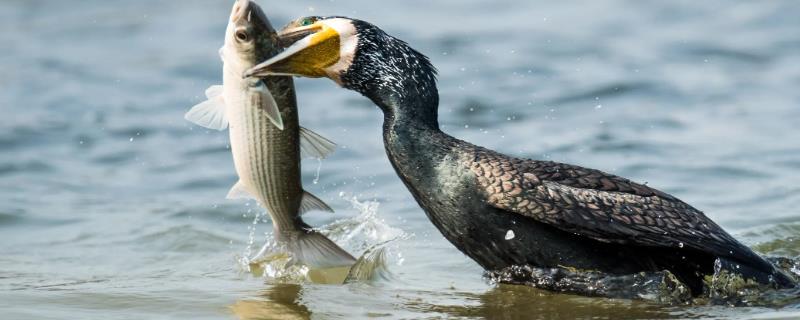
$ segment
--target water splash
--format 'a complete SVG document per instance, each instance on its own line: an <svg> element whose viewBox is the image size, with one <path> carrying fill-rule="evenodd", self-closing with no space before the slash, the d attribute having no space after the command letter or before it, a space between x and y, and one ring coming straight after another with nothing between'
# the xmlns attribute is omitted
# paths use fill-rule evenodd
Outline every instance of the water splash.
<svg viewBox="0 0 800 320"><path fill-rule="evenodd" d="M490 282L526 285L546 290L590 296L627 299L640 299L669 304L678 304L685 303L691 300L690 290L679 281L669 271L653 272L643 272L627 275L611 275L602 272L572 269L563 267L551 268L538 268L527 266L513 266L497 271L486 272L485 276Z"/></svg>
<svg viewBox="0 0 800 320"><path fill-rule="evenodd" d="M702 304L756 307L782 307L790 305L800 306L800 287L787 289L774 289L771 285L762 284L725 270L718 258L715 263L713 275L707 276L704 280L705 291L703 295L694 302ZM777 267L796 279L798 274L792 271L800 265L800 261L782 257L771 257L766 259Z"/></svg>
<svg viewBox="0 0 800 320"><path fill-rule="evenodd" d="M360 201L355 197L343 193L339 195L349 202L352 208L359 212L357 216L336 221L315 229L351 253L363 252L354 265L342 268L320 269L310 269L306 266L293 264L291 257L282 245L278 244L271 233L267 233L265 243L255 255L251 254L250 245L245 252L245 256L239 259L240 268L254 276L263 278L270 282L279 283L301 283L306 282L336 284L347 282L371 281L389 278L387 265L393 258L402 259L401 253L393 254L396 249L393 245L397 240L407 238L407 234L401 230L390 226L378 215L379 202L375 201Z"/></svg>
<svg viewBox="0 0 800 320"><path fill-rule="evenodd" d="M259 221L265 213L261 210L255 210L253 217L252 223L248 227L248 242L246 247L241 257L238 258L239 262L239 265L245 267L245 271L250 271L248 267L249 265L249 257L251 256L255 242L255 235L257 227ZM246 212L242 215L245 217L253 212L253 208L248 208ZM249 207L250 205L249 203L245 204Z"/></svg>
<svg viewBox="0 0 800 320"><path fill-rule="evenodd" d="M757 307L783 307L791 305L800 306L800 288L776 289L769 285L758 283L744 278L740 275L731 273L723 268L718 260L715 264L714 274L705 276L703 294L692 298L690 290L668 271L647 272L625 275L611 275L606 273L562 267L554 268L538 268L527 266L513 266L497 271L486 272L485 276L491 283L504 283L530 286L551 291L601 297L645 300L668 305L715 305ZM774 265L797 278L800 267L800 261L785 258L768 258Z"/></svg>
<svg viewBox="0 0 800 320"><path fill-rule="evenodd" d="M319 231L346 248L358 252L362 252L367 250L375 244L384 243L390 243L398 239L402 239L408 236L403 230L390 226L386 221L379 216L379 207L380 203L376 201L359 201L357 197L346 193L340 193L340 197L349 202L352 208L358 211L359 215L352 218L339 220L325 226L321 227Z"/></svg>

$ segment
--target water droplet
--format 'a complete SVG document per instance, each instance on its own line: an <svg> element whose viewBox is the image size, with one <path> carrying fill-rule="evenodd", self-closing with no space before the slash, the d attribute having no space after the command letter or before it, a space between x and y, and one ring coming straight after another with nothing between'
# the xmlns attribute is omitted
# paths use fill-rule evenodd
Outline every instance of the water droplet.
<svg viewBox="0 0 800 320"><path fill-rule="evenodd" d="M313 181L312 180L313 184L318 184L320 175L321 165L321 159L319 158L317 158L318 165L316 171L314 180Z"/></svg>
<svg viewBox="0 0 800 320"><path fill-rule="evenodd" d="M515 238L515 234L514 234L513 230L508 230L505 236L505 240L510 240L514 238Z"/></svg>
<svg viewBox="0 0 800 320"><path fill-rule="evenodd" d="M683 248L684 247L684 243L680 242L679 242L678 246L679 248Z"/></svg>

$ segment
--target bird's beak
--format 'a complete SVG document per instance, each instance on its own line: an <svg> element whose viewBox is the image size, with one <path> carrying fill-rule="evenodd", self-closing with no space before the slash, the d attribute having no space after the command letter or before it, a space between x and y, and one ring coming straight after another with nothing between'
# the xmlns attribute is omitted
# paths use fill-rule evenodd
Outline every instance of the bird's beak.
<svg viewBox="0 0 800 320"><path fill-rule="evenodd" d="M245 71L244 77L263 77L273 75L287 75L313 77L323 77L327 75L324 69L338 62L340 55L340 36L336 30L320 22L311 25L286 29L279 32L278 36L282 44L289 45L283 52Z"/></svg>

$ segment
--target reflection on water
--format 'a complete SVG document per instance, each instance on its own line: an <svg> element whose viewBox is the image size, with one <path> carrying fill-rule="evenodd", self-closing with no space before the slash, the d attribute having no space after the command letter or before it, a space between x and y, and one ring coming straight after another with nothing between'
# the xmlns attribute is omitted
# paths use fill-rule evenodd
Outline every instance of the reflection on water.
<svg viewBox="0 0 800 320"><path fill-rule="evenodd" d="M361 311L361 316L400 318L475 318L498 319L666 319L675 317L696 318L730 319L732 315L726 308L714 307L695 307L667 306L636 300L601 298L592 298L567 294L558 294L527 286L501 284L481 293L452 291L434 292L398 290L394 295L397 301L393 310L378 312L368 309ZM302 293L310 289L297 284L275 284L253 297L242 299L229 307L239 319L307 319L313 316ZM795 306L782 311L755 308L730 310L742 316L749 314L769 312L768 319L793 319L800 315ZM342 317L339 315L322 310L317 314L319 318Z"/></svg>
<svg viewBox="0 0 800 320"><path fill-rule="evenodd" d="M601 300L562 294L555 294L526 286L500 285L482 293L457 292L449 293L423 292L397 292L400 299L399 309L427 315L434 318L479 318L502 319L654 319L669 318L670 309L637 301L604 299ZM279 284L261 292L258 296L238 301L229 307L239 319L306 319L311 317L312 313L304 304L302 296L303 287L295 284ZM386 314L370 313L374 316L395 316L403 319L404 311ZM429 296L424 300L412 298L416 296Z"/></svg>
<svg viewBox="0 0 800 320"><path fill-rule="evenodd" d="M427 301L420 301L406 302L403 307L413 310L436 313L452 317L503 319L648 319L668 318L669 314L665 308L637 301L602 299L594 299L563 294L555 294L526 286L510 285L499 285L481 294L462 293L444 299L452 299L453 304L434 304ZM459 302L463 300L467 300L467 305Z"/></svg>
<svg viewBox="0 0 800 320"><path fill-rule="evenodd" d="M238 301L230 306L230 310L240 319L245 320L272 319L308 319L312 313L308 309L300 303L300 294L302 290L301 286L297 284L276 284L264 290L259 296Z"/></svg>

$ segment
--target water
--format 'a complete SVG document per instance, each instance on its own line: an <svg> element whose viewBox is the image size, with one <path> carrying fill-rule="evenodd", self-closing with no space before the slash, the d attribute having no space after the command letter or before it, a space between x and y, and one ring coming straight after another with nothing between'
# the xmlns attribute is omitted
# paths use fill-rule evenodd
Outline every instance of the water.
<svg viewBox="0 0 800 320"><path fill-rule="evenodd" d="M385 156L380 137L381 115L368 101L325 80L297 80L302 124L339 143L340 149L323 164L315 185L316 161L304 161L304 185L335 208L337 213L310 213L308 223L328 229L364 213L349 200L380 204L371 221L406 235L388 244L386 275L378 280L339 285L276 282L243 270L240 260L248 248L255 252L269 237L270 223L260 220L253 231L254 245L248 246L251 225L259 208L223 199L235 179L225 133L211 132L185 122L182 114L201 99L205 88L220 81L220 63L217 52L232 1L80 1L11 0L0 2L0 88L0 288L0 307L4 319L155 318L227 319L286 318L598 318L799 318L800 309L795 303L784 307L668 306L646 301L584 297L553 293L522 286L495 285L482 278L482 269L455 249L435 230L394 173ZM310 1L260 2L277 26L306 14L342 14L373 21L430 56L440 72L441 120L445 132L510 154L580 164L625 176L673 194L698 207L739 238L763 252L791 258L799 257L800 213L800 127L800 44L797 2L651 1L558 2L472 1ZM338 239L355 255L380 241L366 230L354 233L355 240Z"/></svg>

